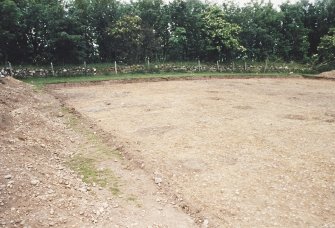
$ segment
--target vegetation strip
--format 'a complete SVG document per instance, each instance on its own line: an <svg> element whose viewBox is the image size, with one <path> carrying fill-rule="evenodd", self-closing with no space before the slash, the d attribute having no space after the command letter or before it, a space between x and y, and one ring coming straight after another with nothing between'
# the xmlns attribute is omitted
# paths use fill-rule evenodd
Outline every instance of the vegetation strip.
<svg viewBox="0 0 335 228"><path fill-rule="evenodd" d="M140 80L159 80L192 79L198 79L205 78L203 79L214 78L275 78L279 77L283 78L288 77L299 77L299 75L293 74L280 74L276 73L258 74L247 74L243 73L237 74L207 73L199 73L193 74L189 73L175 74L167 74L164 73L160 74L127 74L116 76L106 76L102 75L96 76L89 76L67 77L52 77L40 78L26 79L22 79L22 81L32 84L40 88L48 84L73 83L95 82L117 80L115 81Z"/></svg>
<svg viewBox="0 0 335 228"><path fill-rule="evenodd" d="M114 196L120 194L119 180L116 176L111 169L99 169L97 166L99 163L107 160L111 160L115 159L122 160L122 157L119 151L110 148L93 132L82 124L81 125L79 119L72 111L67 108L63 108L62 112L67 118L67 122L68 126L74 130L82 135L90 144L90 145L94 145L94 153L85 153L85 145L81 145L81 151L78 153L68 161L66 163L69 167L77 172L81 175L84 182L88 184L96 184L100 187L102 187L110 190Z"/></svg>

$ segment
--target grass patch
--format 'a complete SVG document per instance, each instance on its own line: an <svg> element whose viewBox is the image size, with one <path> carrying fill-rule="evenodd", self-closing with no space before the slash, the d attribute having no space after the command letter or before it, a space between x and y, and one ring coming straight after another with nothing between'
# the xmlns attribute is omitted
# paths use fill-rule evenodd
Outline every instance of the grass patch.
<svg viewBox="0 0 335 228"><path fill-rule="evenodd" d="M127 197L127 200L130 201L134 202L138 200L137 199L136 197L131 195L132 196Z"/></svg>
<svg viewBox="0 0 335 228"><path fill-rule="evenodd" d="M74 158L70 160L68 164L72 169L76 171L81 175L82 175L82 180L86 183L90 184L95 183L102 187L106 187L108 182L107 181L107 180L110 175L110 173L106 170L97 170L96 168L94 159L87 158L80 156L75 156Z"/></svg>
<svg viewBox="0 0 335 228"><path fill-rule="evenodd" d="M289 77L295 76L297 75L292 75L285 73L230 73L210 72L188 73L169 73L163 72L165 73L157 73L149 74L141 73L110 75L98 75L78 76L60 77L56 77L34 78L22 79L22 81L35 85L38 88L43 88L43 86L49 84L70 83L93 82L97 81L118 80L144 79L167 78L176 78L191 77L195 78L202 77L217 77L219 78L242 77Z"/></svg>
<svg viewBox="0 0 335 228"><path fill-rule="evenodd" d="M139 202L138 201L137 197L133 195L128 196L126 199L128 202L131 202L135 204L138 208L141 208L142 206L143 205Z"/></svg>
<svg viewBox="0 0 335 228"><path fill-rule="evenodd" d="M119 195L120 191L117 184L115 185L117 186L113 186L109 188L109 189L113 195Z"/></svg>
<svg viewBox="0 0 335 228"><path fill-rule="evenodd" d="M67 163L70 168L74 170L82 176L82 180L86 183L88 184L92 184L94 183L101 187L108 187L112 193L114 195L118 195L120 192L118 181L118 179L110 169L97 169L96 166L96 160L91 158L88 158L82 155L78 155L73 158Z"/></svg>
<svg viewBox="0 0 335 228"><path fill-rule="evenodd" d="M43 86L35 86L31 89L33 89L33 92L39 94L43 92L42 88L43 90Z"/></svg>
<svg viewBox="0 0 335 228"><path fill-rule="evenodd" d="M70 128L79 133L83 136L88 143L80 145L80 152L68 161L66 164L72 169L82 176L83 181L88 184L92 184L94 183L101 187L109 189L114 196L120 194L119 184L119 180L112 171L113 170L107 168L103 169L98 169L98 164L104 161L111 160L117 157L120 161L122 158L121 154L118 150L114 150L104 143L102 139L97 135L89 128L81 123L80 118L73 114L69 108L63 107L62 111L67 119L67 123ZM93 148L92 148L86 152L88 148L87 145L93 145Z"/></svg>
<svg viewBox="0 0 335 228"><path fill-rule="evenodd" d="M80 129L77 127L80 125L80 121L79 120L76 116L72 114L70 109L66 107L62 107L61 110L62 113L65 114L66 114L67 120L66 119L66 124L70 127L76 130Z"/></svg>

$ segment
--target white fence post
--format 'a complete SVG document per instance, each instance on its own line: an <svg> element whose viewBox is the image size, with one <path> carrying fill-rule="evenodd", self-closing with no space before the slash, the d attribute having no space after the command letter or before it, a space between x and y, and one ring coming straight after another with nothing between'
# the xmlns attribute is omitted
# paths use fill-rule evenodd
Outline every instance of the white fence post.
<svg viewBox="0 0 335 228"><path fill-rule="evenodd" d="M268 56L265 61L264 74L267 70L268 66Z"/></svg>
<svg viewBox="0 0 335 228"><path fill-rule="evenodd" d="M84 62L84 69L85 77L87 74L87 65L85 60Z"/></svg>
<svg viewBox="0 0 335 228"><path fill-rule="evenodd" d="M13 76L12 67L11 63L8 61L9 70L10 76Z"/></svg>
<svg viewBox="0 0 335 228"><path fill-rule="evenodd" d="M50 66L51 64L51 68L52 76L55 76L54 67L53 68L53 63L51 62Z"/></svg>

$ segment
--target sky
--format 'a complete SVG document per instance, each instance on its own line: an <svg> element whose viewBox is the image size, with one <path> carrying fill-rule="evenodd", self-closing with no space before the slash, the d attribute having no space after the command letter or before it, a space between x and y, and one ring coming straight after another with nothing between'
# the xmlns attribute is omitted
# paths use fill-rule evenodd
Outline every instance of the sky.
<svg viewBox="0 0 335 228"><path fill-rule="evenodd" d="M287 2L287 0L271 0L272 3L277 6L285 2ZM239 2L240 4L244 4L250 2L250 0L237 0L233 2ZM293 3L297 2L297 0L290 0L291 3ZM264 0L264 2L268 2L268 0Z"/></svg>
<svg viewBox="0 0 335 228"><path fill-rule="evenodd" d="M272 2L275 7L277 7L283 3L289 1L287 0L270 0L271 2ZM234 0L236 1L230 0L235 3L236 3L241 6L251 1L252 0ZM213 3L217 3L219 4L225 2L224 0L206 0L209 2ZM290 3L295 3L299 1L300 0L289 0ZM264 0L265 3L269 1L269 0L266 0ZM313 2L313 0L309 0L309 2ZM257 0L259 1L261 0Z"/></svg>

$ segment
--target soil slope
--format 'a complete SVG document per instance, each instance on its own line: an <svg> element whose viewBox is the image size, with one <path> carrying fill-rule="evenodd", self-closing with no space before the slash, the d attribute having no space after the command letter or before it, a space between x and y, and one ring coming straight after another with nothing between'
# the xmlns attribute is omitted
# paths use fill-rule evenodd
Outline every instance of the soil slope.
<svg viewBox="0 0 335 228"><path fill-rule="evenodd" d="M32 87L11 78L6 78L0 80L0 227L45 227L49 226L62 227L175 227L179 225L185 227L195 227L193 220L178 208L172 200L165 195L149 176L142 170L135 167L120 154L116 153L112 144L107 144L99 139L93 128L66 111L55 98L40 91L34 91Z"/></svg>

